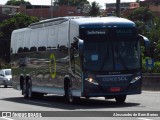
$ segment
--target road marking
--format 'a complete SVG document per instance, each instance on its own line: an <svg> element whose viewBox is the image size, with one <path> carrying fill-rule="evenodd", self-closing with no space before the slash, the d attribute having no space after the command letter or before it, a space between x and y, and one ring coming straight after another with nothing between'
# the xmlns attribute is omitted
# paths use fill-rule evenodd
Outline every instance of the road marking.
<svg viewBox="0 0 160 120"><path fill-rule="evenodd" d="M142 118L137 118L140 120L152 120L154 119Z"/></svg>
<svg viewBox="0 0 160 120"><path fill-rule="evenodd" d="M160 91L142 91L142 93L153 93L151 94L156 93L160 93Z"/></svg>
<svg viewBox="0 0 160 120"><path fill-rule="evenodd" d="M41 104L48 105L52 105L48 103L37 102L28 100L25 100L23 101L28 102L36 104Z"/></svg>
<svg viewBox="0 0 160 120"><path fill-rule="evenodd" d="M10 118L5 117L0 117L1 118L7 120L15 120Z"/></svg>

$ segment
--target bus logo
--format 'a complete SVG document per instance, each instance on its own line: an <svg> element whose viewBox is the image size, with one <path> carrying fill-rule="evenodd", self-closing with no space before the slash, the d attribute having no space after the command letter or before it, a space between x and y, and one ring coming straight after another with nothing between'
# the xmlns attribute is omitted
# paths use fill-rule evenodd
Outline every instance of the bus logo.
<svg viewBox="0 0 160 120"><path fill-rule="evenodd" d="M50 57L50 74L52 79L54 79L56 76L56 60L54 54L51 54Z"/></svg>
<svg viewBox="0 0 160 120"><path fill-rule="evenodd" d="M114 77L105 77L101 79L104 81L127 81L127 77L125 76L116 76Z"/></svg>

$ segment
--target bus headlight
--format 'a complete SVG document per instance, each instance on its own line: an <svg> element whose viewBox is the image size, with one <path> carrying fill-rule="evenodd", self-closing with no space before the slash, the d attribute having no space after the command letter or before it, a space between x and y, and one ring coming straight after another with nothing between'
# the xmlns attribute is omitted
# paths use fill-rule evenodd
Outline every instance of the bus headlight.
<svg viewBox="0 0 160 120"><path fill-rule="evenodd" d="M141 76L137 76L133 78L131 82L132 83L133 83L141 79Z"/></svg>
<svg viewBox="0 0 160 120"><path fill-rule="evenodd" d="M87 78L89 82L93 82L93 78L91 77L89 78Z"/></svg>
<svg viewBox="0 0 160 120"><path fill-rule="evenodd" d="M94 84L98 85L98 83L95 79L94 77L88 77L86 78L85 79L85 80L93 84Z"/></svg>

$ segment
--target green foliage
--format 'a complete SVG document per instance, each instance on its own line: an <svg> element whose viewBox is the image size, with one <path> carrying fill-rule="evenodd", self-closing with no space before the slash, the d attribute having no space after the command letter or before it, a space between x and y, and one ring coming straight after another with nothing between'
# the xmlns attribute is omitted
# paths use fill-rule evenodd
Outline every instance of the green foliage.
<svg viewBox="0 0 160 120"><path fill-rule="evenodd" d="M155 16L149 9L144 7L141 7L136 9L127 17L132 20L136 23L138 30L139 34L141 34L147 37L150 41L151 56L154 60L155 61L155 65L154 68L150 69L147 69L145 66L145 61L146 57L144 53L144 49L142 49L142 58L143 72L153 72L157 73L160 72L160 18Z"/></svg>
<svg viewBox="0 0 160 120"><path fill-rule="evenodd" d="M100 7L98 3L96 2L92 2L90 10L88 14L90 16L99 16L100 14Z"/></svg>
<svg viewBox="0 0 160 120"><path fill-rule="evenodd" d="M8 1L7 1L6 5L7 5L20 6L21 4L26 5L31 5L31 3L27 1L23 0L10 0Z"/></svg>
<svg viewBox="0 0 160 120"><path fill-rule="evenodd" d="M3 60L1 58L0 61L0 69L7 69L11 68L11 65Z"/></svg>
<svg viewBox="0 0 160 120"><path fill-rule="evenodd" d="M86 4L90 3L86 0L54 0L54 4L61 5L66 5L77 6L81 6L82 4Z"/></svg>
<svg viewBox="0 0 160 120"><path fill-rule="evenodd" d="M4 21L0 23L0 38L3 39L10 39L12 31L16 29L23 28L24 28L31 24L32 23L37 22L38 20L38 18L36 17L29 16L21 13L19 14L17 14L12 17L13 18L7 19Z"/></svg>
<svg viewBox="0 0 160 120"><path fill-rule="evenodd" d="M145 7L141 7L136 9L129 15L129 18L134 21L141 21L146 22L152 20L153 16L153 14L151 10Z"/></svg>

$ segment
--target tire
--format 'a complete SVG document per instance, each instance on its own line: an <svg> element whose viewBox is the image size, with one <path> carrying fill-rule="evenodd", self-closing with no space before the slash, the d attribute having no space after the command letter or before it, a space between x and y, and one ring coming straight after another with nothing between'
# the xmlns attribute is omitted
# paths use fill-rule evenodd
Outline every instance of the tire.
<svg viewBox="0 0 160 120"><path fill-rule="evenodd" d="M115 99L118 104L123 104L124 103L126 99L126 95L119 95L121 96L116 96Z"/></svg>
<svg viewBox="0 0 160 120"><path fill-rule="evenodd" d="M42 99L44 97L44 93L42 93L32 92L32 98L37 99Z"/></svg>
<svg viewBox="0 0 160 120"><path fill-rule="evenodd" d="M28 97L29 99L33 98L32 88L32 84L31 80L28 80Z"/></svg>
<svg viewBox="0 0 160 120"><path fill-rule="evenodd" d="M7 85L5 81L3 82L4 88L7 88Z"/></svg>
<svg viewBox="0 0 160 120"><path fill-rule="evenodd" d="M27 84L25 79L23 85L22 93L24 97L24 98L28 98L28 82Z"/></svg>
<svg viewBox="0 0 160 120"><path fill-rule="evenodd" d="M28 98L31 99L38 99L43 98L44 94L42 93L33 92L32 89L32 81L30 80L28 80Z"/></svg>
<svg viewBox="0 0 160 120"><path fill-rule="evenodd" d="M89 99L91 98L87 96L87 97L84 98Z"/></svg>
<svg viewBox="0 0 160 120"><path fill-rule="evenodd" d="M67 79L66 77L64 85L65 95L65 99L67 103L74 103L75 101L75 97L73 97L72 92L72 86L70 81L68 77Z"/></svg>
<svg viewBox="0 0 160 120"><path fill-rule="evenodd" d="M66 92L66 96L65 94L66 98L66 101L69 103L73 103L74 99L72 93L71 86L69 84Z"/></svg>

